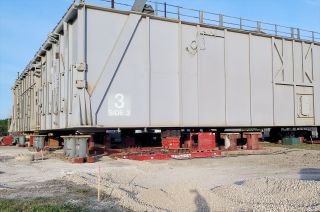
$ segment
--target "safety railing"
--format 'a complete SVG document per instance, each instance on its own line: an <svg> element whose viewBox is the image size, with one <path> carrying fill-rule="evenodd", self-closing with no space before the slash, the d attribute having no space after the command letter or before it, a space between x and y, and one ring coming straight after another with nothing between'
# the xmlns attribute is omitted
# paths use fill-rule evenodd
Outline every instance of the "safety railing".
<svg viewBox="0 0 320 212"><path fill-rule="evenodd" d="M316 42L320 42L320 33L308 30L280 25L261 21L252 20L244 18L236 17L215 13L210 12L202 10L193 9L175 5L169 4L165 2L161 2L150 0L146 2L152 6L154 11L154 15L169 18L181 20L190 22L203 24L220 27L252 31L260 33L265 34L281 37ZM100 0L102 1L110 3L110 7L122 10L130 10L132 6L132 1L123 2L112 0Z"/></svg>

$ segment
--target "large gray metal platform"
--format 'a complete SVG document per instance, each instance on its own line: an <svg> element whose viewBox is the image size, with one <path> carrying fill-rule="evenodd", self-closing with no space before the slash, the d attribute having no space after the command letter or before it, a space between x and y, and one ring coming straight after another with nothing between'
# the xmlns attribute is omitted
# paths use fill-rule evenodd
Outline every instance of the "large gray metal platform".
<svg viewBox="0 0 320 212"><path fill-rule="evenodd" d="M205 12L199 11L199 23L193 23L179 19L181 14L176 19L149 14L79 3L72 5L26 69L16 81L13 87L13 112L11 132L34 131L77 128L120 128L214 127L320 126L320 44L315 36L320 34L311 32L309 40L301 39L300 30L294 29L289 36L280 36L278 31L267 35L261 28L261 22L257 22L255 30L248 30L242 25L238 28L231 28L224 25L223 19L219 15L217 25L211 25L205 21Z"/></svg>

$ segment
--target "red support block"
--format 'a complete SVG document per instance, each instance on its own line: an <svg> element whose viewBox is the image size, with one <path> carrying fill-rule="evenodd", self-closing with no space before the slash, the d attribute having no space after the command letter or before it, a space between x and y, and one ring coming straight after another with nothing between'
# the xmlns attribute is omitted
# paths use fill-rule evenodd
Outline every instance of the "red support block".
<svg viewBox="0 0 320 212"><path fill-rule="evenodd" d="M11 146L13 142L13 136L4 136L3 139L3 144L6 146Z"/></svg>
<svg viewBox="0 0 320 212"><path fill-rule="evenodd" d="M244 132L242 137L247 139L247 149L252 150L256 150L261 149L261 145L259 143L259 138L262 138L262 136L261 132Z"/></svg>
<svg viewBox="0 0 320 212"><path fill-rule="evenodd" d="M167 138L162 138L162 144L163 148L170 149L176 149L180 148L180 138L178 137L169 137Z"/></svg>
<svg viewBox="0 0 320 212"><path fill-rule="evenodd" d="M203 133L198 133L198 150L213 150L216 146L216 137L215 133L210 132L207 132Z"/></svg>
<svg viewBox="0 0 320 212"><path fill-rule="evenodd" d="M225 149L230 150L237 150L237 139L241 138L240 137L240 133L221 133L220 136L222 140L223 138L226 142L227 139L230 143L230 146L227 148Z"/></svg>

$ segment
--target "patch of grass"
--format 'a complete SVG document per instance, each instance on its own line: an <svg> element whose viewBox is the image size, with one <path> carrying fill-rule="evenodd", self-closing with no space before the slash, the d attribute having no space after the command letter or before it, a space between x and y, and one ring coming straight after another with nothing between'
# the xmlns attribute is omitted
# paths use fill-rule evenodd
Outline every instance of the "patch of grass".
<svg viewBox="0 0 320 212"><path fill-rule="evenodd" d="M304 144L288 145L278 144L266 142L264 142L261 144L265 147L279 147L293 149L297 149L314 150L319 150L320 152L320 144Z"/></svg>
<svg viewBox="0 0 320 212"><path fill-rule="evenodd" d="M19 211L28 212L71 212L86 211L84 210L79 207L71 205L65 204L61 201L50 198L36 198L34 199L0 199L0 211L3 212L15 212Z"/></svg>

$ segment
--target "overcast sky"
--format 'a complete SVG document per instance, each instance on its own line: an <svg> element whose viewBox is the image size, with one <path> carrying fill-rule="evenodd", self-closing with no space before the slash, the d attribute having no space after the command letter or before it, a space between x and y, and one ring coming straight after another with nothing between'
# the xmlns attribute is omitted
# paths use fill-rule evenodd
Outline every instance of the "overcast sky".
<svg viewBox="0 0 320 212"><path fill-rule="evenodd" d="M11 112L11 89L18 72L22 72L46 38L48 34L54 27L66 11L73 1L71 0L0 0L0 103L0 119L9 117ZM240 17L246 18L306 29L314 31L320 32L320 0L188 0L167 0L167 3L179 5L186 7L198 9ZM94 2L103 5L108 5L110 4L99 0L91 0L90 2ZM127 2L132 4L133 0L118 0L121 2ZM162 0L157 1L162 3Z"/></svg>

